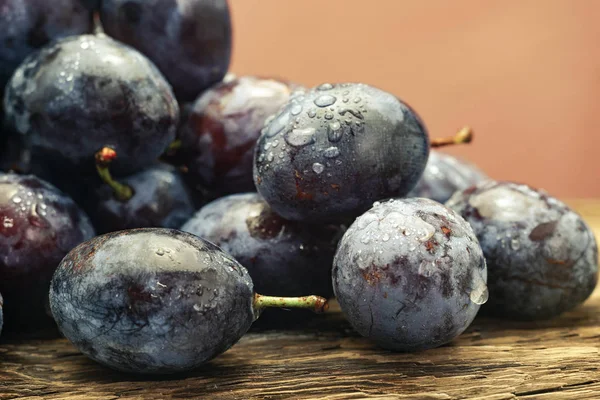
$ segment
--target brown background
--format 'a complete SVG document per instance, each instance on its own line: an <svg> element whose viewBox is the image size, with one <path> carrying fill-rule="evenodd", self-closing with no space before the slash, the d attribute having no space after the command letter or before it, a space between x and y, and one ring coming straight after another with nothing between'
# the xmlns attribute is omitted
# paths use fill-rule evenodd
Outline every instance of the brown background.
<svg viewBox="0 0 600 400"><path fill-rule="evenodd" d="M432 137L449 135L464 124L472 125L477 139L470 147L451 151L475 162L495 178L521 181L543 188L560 197L600 197L600 106L600 0L512 0L508 1L384 0L230 0L234 25L234 49L232 73L283 77L311 86L324 82L362 81L392 92L413 106L424 120Z"/></svg>

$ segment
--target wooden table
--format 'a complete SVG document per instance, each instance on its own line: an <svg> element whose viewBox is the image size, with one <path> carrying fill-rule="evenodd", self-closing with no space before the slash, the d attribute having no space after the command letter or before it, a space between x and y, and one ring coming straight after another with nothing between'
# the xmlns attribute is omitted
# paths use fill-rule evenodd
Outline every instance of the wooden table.
<svg viewBox="0 0 600 400"><path fill-rule="evenodd" d="M0 399L145 399L178 398L241 399L431 399L600 399L600 287L583 306L554 320L535 323L511 323L479 319L462 335L450 344L434 350L410 354L401 354L384 351L354 333L334 305L332 313L293 323L285 329L255 328L230 350L199 370L183 376L148 380L111 371L87 359L64 339L54 337L20 338L1 338L0 343ZM577 201L571 203L581 212L600 238L600 201Z"/></svg>

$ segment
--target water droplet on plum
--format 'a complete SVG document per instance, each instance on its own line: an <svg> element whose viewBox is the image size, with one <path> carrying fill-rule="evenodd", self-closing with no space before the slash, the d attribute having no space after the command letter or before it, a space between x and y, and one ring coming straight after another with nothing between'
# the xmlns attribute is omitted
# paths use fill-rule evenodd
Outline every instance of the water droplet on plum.
<svg viewBox="0 0 600 400"><path fill-rule="evenodd" d="M318 163L314 163L312 166L313 171L317 174L321 174L324 171L325 167L323 164Z"/></svg>
<svg viewBox="0 0 600 400"><path fill-rule="evenodd" d="M321 95L314 100L315 105L319 106L320 107L326 107L334 104L337 100L337 98L333 96L329 95Z"/></svg>

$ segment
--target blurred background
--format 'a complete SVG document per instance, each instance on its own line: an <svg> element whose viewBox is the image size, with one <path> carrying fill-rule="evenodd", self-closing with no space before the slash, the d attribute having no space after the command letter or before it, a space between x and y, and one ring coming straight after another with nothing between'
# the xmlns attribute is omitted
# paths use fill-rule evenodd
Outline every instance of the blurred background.
<svg viewBox="0 0 600 400"><path fill-rule="evenodd" d="M565 198L600 197L600 21L600 0L531 0L489 1L465 0L454 2L439 0L406 1L402 0L230 0L234 30L234 50L231 71L239 75L250 74L285 78L310 86L326 82L364 82L393 93L414 107L425 122L431 137L449 136L463 125L472 125L476 136L472 144L447 151L473 161L494 178L519 181L545 189L554 195Z"/></svg>

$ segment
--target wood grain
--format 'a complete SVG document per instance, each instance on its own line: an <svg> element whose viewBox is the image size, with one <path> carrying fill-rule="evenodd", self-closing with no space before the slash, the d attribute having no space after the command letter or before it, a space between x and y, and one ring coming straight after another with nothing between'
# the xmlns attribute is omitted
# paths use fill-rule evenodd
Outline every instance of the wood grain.
<svg viewBox="0 0 600 400"><path fill-rule="evenodd" d="M336 400L359 399L424 399L428 400L457 399L600 399L600 288L583 306L554 320L534 323L503 322L479 318L464 334L448 345L421 353L403 354L384 351L354 333L334 303L331 313L323 316L295 314L274 328L264 323L258 324L237 345L202 368L191 373L162 379L131 376L109 370L85 358L66 340L58 337L56 332L43 332L27 337L3 337L0 341L0 400L19 398L24 399L181 399L185 398L228 399L313 399ZM598 232L600 227L600 201L580 201L572 203Z"/></svg>

